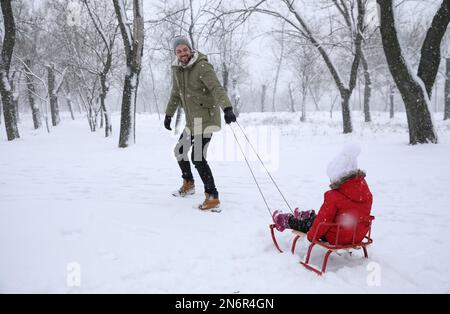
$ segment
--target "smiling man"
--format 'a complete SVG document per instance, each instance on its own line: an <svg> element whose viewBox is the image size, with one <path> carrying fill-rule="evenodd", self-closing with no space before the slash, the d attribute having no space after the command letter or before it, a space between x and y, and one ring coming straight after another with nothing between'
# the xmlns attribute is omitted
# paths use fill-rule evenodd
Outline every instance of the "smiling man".
<svg viewBox="0 0 450 314"><path fill-rule="evenodd" d="M186 125L174 150L175 155L182 173L183 183L181 187L172 194L175 196L184 197L195 193L195 185L188 156L189 149L192 147L191 159L199 174L204 184L205 201L198 207L203 210L218 208L220 204L218 192L215 184L213 175L206 159L207 149L213 133L219 131L221 126L220 107L224 112L224 117L227 124L236 121L231 103L212 66L205 55L192 49L190 42L185 37L176 37L173 41L173 48L177 58L172 65L172 89L170 98L167 106L164 124L166 128L171 131L171 120L179 105L185 110Z"/></svg>

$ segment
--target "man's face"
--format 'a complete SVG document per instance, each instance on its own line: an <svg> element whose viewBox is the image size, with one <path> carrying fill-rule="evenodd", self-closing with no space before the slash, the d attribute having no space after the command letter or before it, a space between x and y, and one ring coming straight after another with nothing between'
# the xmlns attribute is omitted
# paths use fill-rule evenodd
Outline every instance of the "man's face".
<svg viewBox="0 0 450 314"><path fill-rule="evenodd" d="M185 64L187 64L188 63L190 59L192 54L190 48L187 46L183 44L181 44L176 47L176 55L179 61Z"/></svg>

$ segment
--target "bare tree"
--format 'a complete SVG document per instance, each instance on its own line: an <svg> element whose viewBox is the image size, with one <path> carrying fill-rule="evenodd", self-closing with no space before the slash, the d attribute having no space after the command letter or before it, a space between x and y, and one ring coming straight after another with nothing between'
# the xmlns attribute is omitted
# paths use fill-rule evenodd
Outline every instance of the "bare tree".
<svg viewBox="0 0 450 314"><path fill-rule="evenodd" d="M157 103L157 89L161 88L163 95L167 96L170 89L170 80L160 80L155 77L159 73L153 69L161 65L157 63L160 62L165 71L163 77L171 77L171 66L174 56L172 45L173 38L183 33L189 33L189 29L194 30L194 28L188 26L192 24L186 21L185 15L189 9L185 4L184 0L181 6L179 3L169 5L165 0L158 0L161 2L155 4L155 9L160 17L153 20L146 20L145 23L151 26L146 31L150 42L146 47L147 50L145 63L150 64L149 71L150 77L152 84L152 91L155 102L156 109L159 117L159 107ZM178 106L175 121L174 134L178 134L180 128L182 109ZM193 40L194 33L189 37ZM161 97L164 99L167 97Z"/></svg>
<svg viewBox="0 0 450 314"><path fill-rule="evenodd" d="M277 59L277 65L275 77L274 82L273 92L272 99L272 111L276 113L276 97L278 82L283 61L285 52L285 22L283 21L282 25L282 29L281 29L279 41L280 47L279 56Z"/></svg>
<svg viewBox="0 0 450 314"><path fill-rule="evenodd" d="M422 46L420 61L417 76L412 73L403 55L395 25L394 9L392 0L377 0L380 7L380 28L383 45L390 71L399 90L405 104L409 129L410 140L410 144L425 143L437 143L437 135L434 128L431 116L430 101L430 97L439 66L440 60L440 44L450 20L450 0L444 0L434 17Z"/></svg>
<svg viewBox="0 0 450 314"><path fill-rule="evenodd" d="M333 0L334 5L340 13L344 19L344 23L348 29L350 36L352 44L356 44L357 35L356 32L360 32L362 30L356 24L354 17L355 0L348 1L340 0ZM365 56L364 50L361 43L361 48L359 52L360 53L361 63L363 67L364 79L365 83L364 90L364 110L365 122L371 122L370 110L370 106L371 86L372 85L369 67L368 63ZM367 6L367 0L364 0L357 4L362 5L366 11ZM364 24L362 35L365 31L366 27Z"/></svg>
<svg viewBox="0 0 450 314"><path fill-rule="evenodd" d="M351 120L350 103L350 99L353 91L356 85L358 70L361 57L361 47L363 38L364 26L365 8L363 0L357 0L357 12L355 36L353 48L351 52L353 59L351 65L350 76L348 85L345 84L330 56L325 47L319 40L316 35L312 31L310 26L302 16L299 7L295 4L293 0L281 0L289 11L290 16L286 16L283 12L277 10L272 7L263 8L263 4L268 1L262 0L252 7L238 11L253 12L258 12L279 18L283 20L302 36L308 40L319 52L323 59L335 82L339 91L341 98L341 102L343 122L343 133L351 133L353 129Z"/></svg>
<svg viewBox="0 0 450 314"><path fill-rule="evenodd" d="M204 24L200 30L200 35L206 27L209 31L204 38L210 45L213 51L217 50L218 52L212 54L212 61L220 66L223 88L228 92L234 93L238 88L239 82L243 80L246 75L243 65L243 60L245 56L245 31L239 31L246 27L246 19L234 18L224 13L231 9L225 7L225 2L219 1L219 4L212 12L206 8L202 9L208 12L212 16L207 23ZM215 55L220 57L216 60ZM230 81L232 86L230 87Z"/></svg>
<svg viewBox="0 0 450 314"><path fill-rule="evenodd" d="M136 103L137 92L139 83L139 76L141 69L141 65L144 43L143 0L133 0L133 33L127 17L123 0L113 0L115 10L122 36L126 58L127 72L124 79L124 83L122 101L120 134L119 143L119 147L124 148L130 146L130 140L135 141L135 125Z"/></svg>
<svg viewBox="0 0 450 314"><path fill-rule="evenodd" d="M307 96L311 91L311 86L313 82L320 74L321 70L318 64L318 57L317 49L304 39L294 35L293 37L288 39L290 49L287 53L291 71L297 79L297 89L301 96L301 117L300 121L306 121L306 102ZM291 103L291 111L294 111L293 102L294 102L291 85L289 88L289 96L292 98ZM316 108L317 110L317 103Z"/></svg>
<svg viewBox="0 0 450 314"><path fill-rule="evenodd" d="M40 128L42 124L41 119L41 114L39 108L36 104L35 102L35 98L36 90L34 84L34 79L31 70L31 59L26 59L25 62L24 66L26 81L28 97L30 107L32 111L32 113L34 128L36 129Z"/></svg>
<svg viewBox="0 0 450 314"><path fill-rule="evenodd" d="M106 26L102 23L98 13L92 10L87 0L83 0L95 29L99 35L103 44L101 49L96 54L100 61L102 68L96 71L100 81L101 90L100 95L100 106L102 114L102 121L105 120L105 137L109 137L112 131L111 119L106 104L106 98L109 88L107 81L107 77L111 69L113 60L113 49L115 41L117 28L109 19ZM97 8L102 10L103 17L107 12L107 6L101 6ZM103 19L105 23L105 18L103 18Z"/></svg>
<svg viewBox="0 0 450 314"><path fill-rule="evenodd" d="M1 5L4 23L4 35L2 52L0 58L0 89L2 100L7 139L11 141L20 137L18 129L11 87L9 83L9 73L13 51L14 50L16 31L14 17L11 4L11 0L2 0Z"/></svg>
<svg viewBox="0 0 450 314"><path fill-rule="evenodd" d="M60 118L58 101L58 97L57 95L59 87L57 84L55 74L55 64L51 64L47 66L48 76L48 93L50 101L51 117L53 126L57 126L60 122Z"/></svg>

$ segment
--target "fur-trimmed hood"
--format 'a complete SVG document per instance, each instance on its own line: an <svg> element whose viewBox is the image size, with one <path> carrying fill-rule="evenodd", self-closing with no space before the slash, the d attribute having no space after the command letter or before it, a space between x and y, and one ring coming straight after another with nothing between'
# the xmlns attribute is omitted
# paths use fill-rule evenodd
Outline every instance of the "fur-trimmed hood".
<svg viewBox="0 0 450 314"><path fill-rule="evenodd" d="M343 184L350 179L354 177L359 176L363 178L365 178L366 174L363 170L359 169L356 170L349 173L348 173L337 180L333 182L331 182L330 187L332 189L337 189Z"/></svg>
<svg viewBox="0 0 450 314"><path fill-rule="evenodd" d="M342 177L337 181L333 182L330 186L331 189L336 190L355 202L365 202L371 197L371 193L368 186L366 181L364 179L366 175L364 171L359 169L349 173Z"/></svg>

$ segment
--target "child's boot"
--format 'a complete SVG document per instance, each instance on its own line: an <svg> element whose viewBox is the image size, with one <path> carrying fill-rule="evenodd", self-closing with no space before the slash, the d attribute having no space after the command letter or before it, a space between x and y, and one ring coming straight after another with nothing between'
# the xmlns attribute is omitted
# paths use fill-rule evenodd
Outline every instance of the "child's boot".
<svg viewBox="0 0 450 314"><path fill-rule="evenodd" d="M301 211L300 212L299 208L295 208L294 213L294 217L299 220L306 220L316 216L315 210Z"/></svg>
<svg viewBox="0 0 450 314"><path fill-rule="evenodd" d="M288 213L285 214L277 210L273 213L272 217L275 224L276 229L281 232L285 230L286 228L290 228L289 225L289 218L292 217L292 214Z"/></svg>

